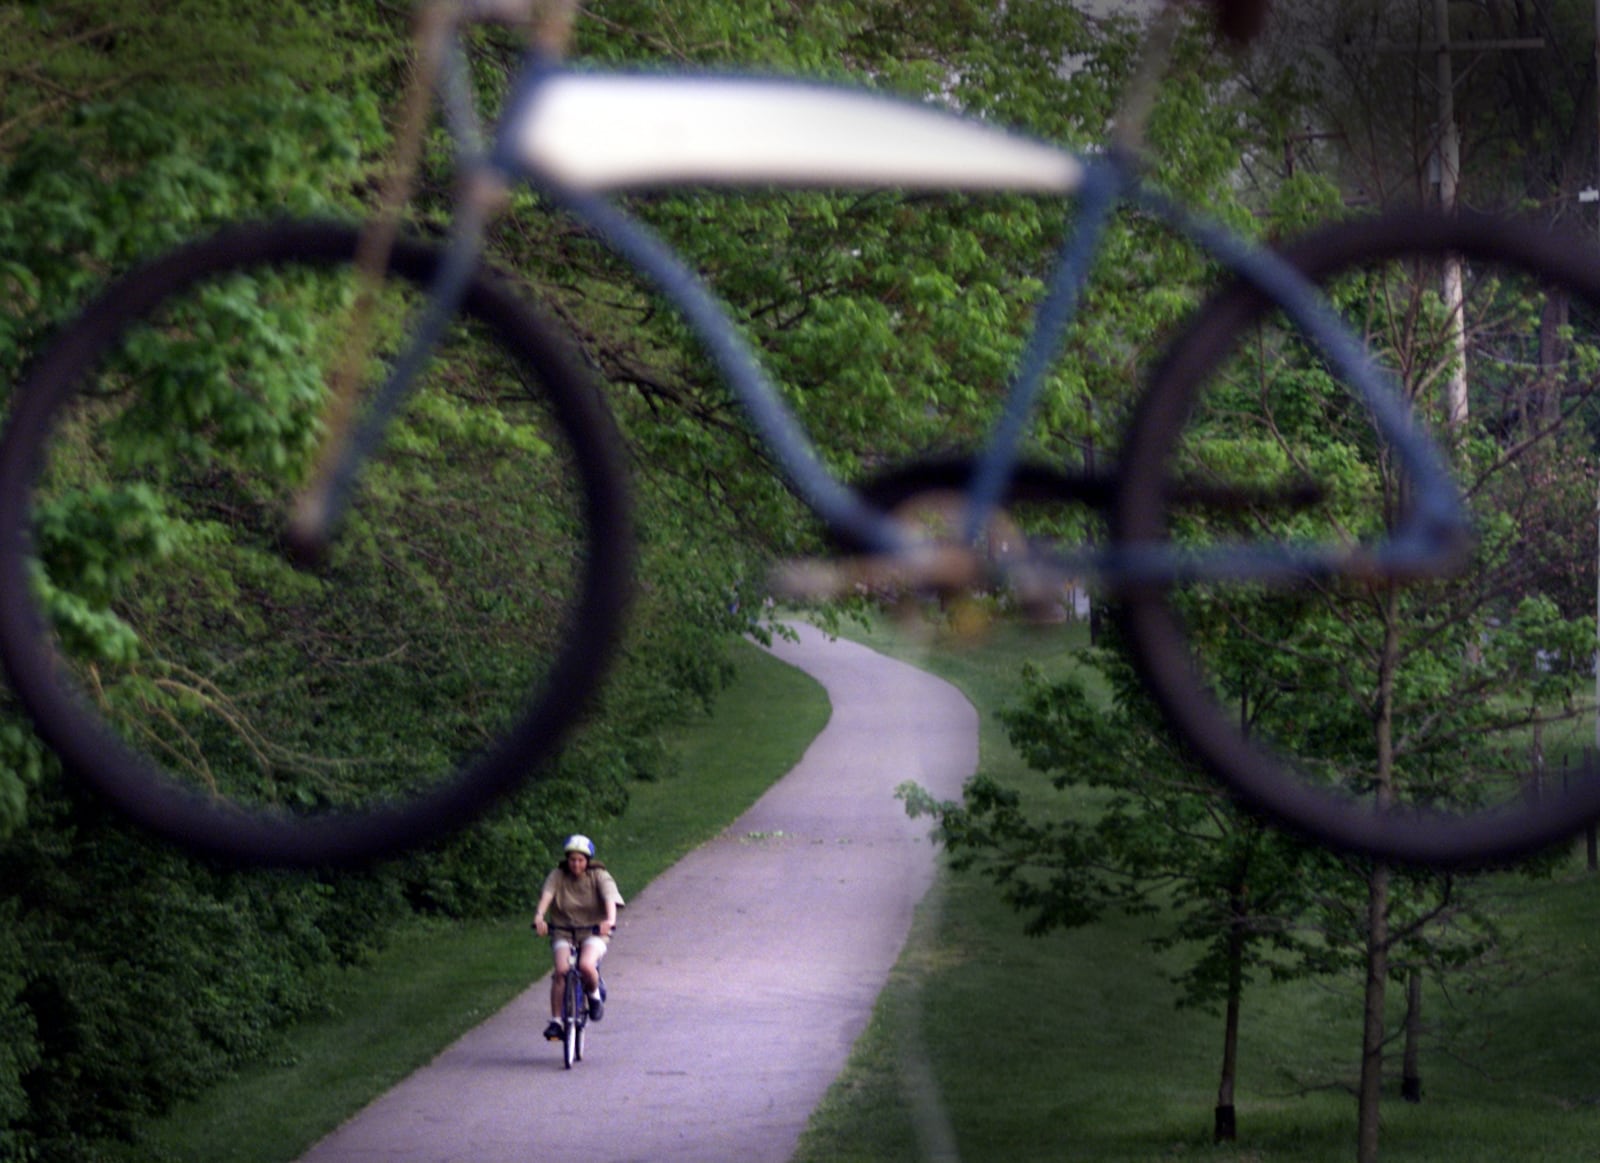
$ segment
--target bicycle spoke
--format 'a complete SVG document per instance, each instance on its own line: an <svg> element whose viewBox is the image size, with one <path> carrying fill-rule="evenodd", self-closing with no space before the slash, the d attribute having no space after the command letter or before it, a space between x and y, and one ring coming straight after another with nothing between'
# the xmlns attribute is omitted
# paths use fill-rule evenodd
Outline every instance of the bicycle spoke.
<svg viewBox="0 0 1600 1163"><path fill-rule="evenodd" d="M590 528L595 499L612 488L595 444L575 452L566 384L540 375L556 366L513 301L481 295L437 351L431 370L382 454L367 467L350 525L322 569L297 571L281 550L292 486L307 467L328 368L340 351L342 307L355 295L354 234L337 228L288 227L241 231L175 256L116 290L60 341L59 356L20 392L4 480L5 574L30 601L7 609L7 664L16 687L69 763L147 825L211 854L288 865L365 858L462 822L546 754L601 670L622 581L626 560ZM377 343L365 374L379 377L418 297L407 280L388 282L373 317ZM433 260L415 247L403 251L412 278L425 278ZM100 344L107 315L126 324Z"/></svg>
<svg viewBox="0 0 1600 1163"><path fill-rule="evenodd" d="M1348 225L1314 238L1294 254L1453 456L1479 539L1456 576L1406 579L1375 574L1307 578L1289 587L1203 581L1126 587L1127 627L1147 677L1173 724L1248 803L1324 841L1394 859L1443 865L1479 863L1523 855L1572 833L1600 813L1600 779L1577 765L1593 730L1593 574L1592 495L1585 467L1588 416L1600 405L1600 349L1586 339L1600 319L1600 276L1588 255L1514 223L1419 216ZM1412 500L1410 485L1360 409L1284 320L1247 294L1231 294L1208 306L1159 372L1128 437L1130 486L1116 517L1119 537L1216 553L1262 543L1371 544L1388 537ZM1307 505L1202 507L1200 495L1150 485L1171 476L1271 492L1303 478L1322 482L1322 495ZM1445 386L1464 369L1473 392L1469 418L1451 427ZM1440 264L1449 254L1465 258L1465 294L1454 304L1441 295Z"/></svg>

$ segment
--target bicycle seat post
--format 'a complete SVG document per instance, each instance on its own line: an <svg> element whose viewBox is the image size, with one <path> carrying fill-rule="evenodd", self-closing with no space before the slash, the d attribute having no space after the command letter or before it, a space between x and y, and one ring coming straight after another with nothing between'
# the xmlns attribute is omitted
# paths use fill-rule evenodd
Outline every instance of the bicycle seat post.
<svg viewBox="0 0 1600 1163"><path fill-rule="evenodd" d="M571 43L573 26L576 14L577 0L545 0L542 13L533 30L534 47L548 59L559 60L567 55Z"/></svg>
<svg viewBox="0 0 1600 1163"><path fill-rule="evenodd" d="M323 559L346 502L344 486L354 471L352 444L360 385L359 369L372 347L373 312L398 231L403 207L410 195L420 163L426 117L447 42L461 13L457 0L429 0L415 11L413 32L417 60L403 96L389 172L382 183L378 207L361 236L356 262L359 289L345 328L348 337L339 360L328 370L328 400L323 412L324 436L309 478L295 496L284 538L293 557L306 565Z"/></svg>
<svg viewBox="0 0 1600 1163"><path fill-rule="evenodd" d="M1180 25L1179 0L1166 0L1151 22L1131 79L1121 101L1111 132L1113 149L1132 158L1143 153L1149 119L1154 106L1157 91L1171 57Z"/></svg>
<svg viewBox="0 0 1600 1163"><path fill-rule="evenodd" d="M494 23L526 29L531 47L550 59L561 59L567 55L577 8L577 0L466 0L464 9L465 19L480 23Z"/></svg>

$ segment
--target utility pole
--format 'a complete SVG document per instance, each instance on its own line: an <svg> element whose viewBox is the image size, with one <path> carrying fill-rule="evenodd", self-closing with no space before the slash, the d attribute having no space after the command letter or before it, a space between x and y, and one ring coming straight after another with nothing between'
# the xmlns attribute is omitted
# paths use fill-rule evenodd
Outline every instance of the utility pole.
<svg viewBox="0 0 1600 1163"><path fill-rule="evenodd" d="M1578 198L1581 204L1600 204L1600 0L1595 0L1595 21L1594 58L1596 67L1597 133L1596 141L1597 151L1595 162L1596 182L1579 192ZM1595 741L1596 755L1600 757L1600 638L1597 638L1595 661L1596 695ZM1597 569L1597 595L1596 599L1597 631L1600 631L1600 569ZM1597 543L1600 543L1600 492L1597 492L1596 517ZM1590 829L1591 869L1593 866L1594 830Z"/></svg>
<svg viewBox="0 0 1600 1163"><path fill-rule="evenodd" d="M1440 208L1445 215L1452 215L1456 211L1460 166L1460 134L1454 107L1454 78L1449 26L1449 0L1434 0L1436 47L1436 81L1440 99L1438 156ZM1442 293L1448 308L1453 365L1446 389L1446 415L1448 428L1453 437L1462 432L1468 419L1468 395L1466 371L1466 340L1463 278L1460 257L1452 253L1446 257L1442 274Z"/></svg>
<svg viewBox="0 0 1600 1163"><path fill-rule="evenodd" d="M1595 163L1596 185L1600 188L1600 0L1595 0ZM1600 762L1600 639L1595 644L1595 756ZM1600 838L1594 824L1590 824L1585 840L1590 872L1600 872ZM1600 636L1600 567L1595 572L1595 632ZM1595 497L1595 542L1600 545L1600 492ZM1585 190L1577 197L1586 199L1590 190ZM1600 201L1600 189L1596 189L1595 198Z"/></svg>
<svg viewBox="0 0 1600 1163"><path fill-rule="evenodd" d="M1439 102L1439 124L1435 155L1437 161L1440 208L1446 214L1453 213L1457 206L1460 169L1460 131L1455 114L1454 95L1456 83L1453 54L1458 51L1477 52L1544 48L1544 39L1450 41L1449 0L1433 0L1434 43L1422 45L1379 44L1379 53L1433 54L1435 63L1435 81ZM1454 365L1446 387L1446 419L1452 434L1461 432L1469 416L1466 368L1466 337L1462 264L1457 256L1449 255L1444 259L1441 292L1449 312ZM1600 13L1600 0L1596 0L1597 13Z"/></svg>

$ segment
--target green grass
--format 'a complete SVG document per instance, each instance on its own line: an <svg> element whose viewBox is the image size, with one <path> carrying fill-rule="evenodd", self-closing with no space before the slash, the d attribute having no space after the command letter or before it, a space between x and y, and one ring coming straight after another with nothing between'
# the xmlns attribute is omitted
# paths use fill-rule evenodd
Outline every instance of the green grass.
<svg viewBox="0 0 1600 1163"><path fill-rule="evenodd" d="M1354 1156L1354 1087L1360 1036L1358 988L1353 980L1254 986L1247 992L1242 1016L1237 1145L1216 1147L1209 1139L1222 1051L1220 1016L1177 1010L1167 976L1178 963L1149 949L1155 921L1121 918L1073 931L1029 939L980 878L949 873L918 912L910 942L846 1070L814 1116L795 1159L801 1163L937 1159L943 1146L969 1160L1348 1160ZM1423 1061L1424 1103L1409 1106L1398 1097L1398 1046L1393 1048L1383 1116L1383 1159L1459 1163L1600 1159L1600 1020L1591 1016L1600 993L1600 881L1574 864L1557 882L1539 885L1508 879L1495 885L1528 978L1520 987L1475 994L1459 986L1447 997L1433 990L1424 1002L1434 1032ZM1028 801L1063 809L1064 799L1019 763L992 714L1014 688L1017 663L1029 657L1051 674L1070 668L1073 637L1003 629L979 649L927 654L894 635L850 627L850 635L935 670L961 687L981 710L984 769L1028 790ZM1400 1017L1399 990L1391 990L1390 1016Z"/></svg>
<svg viewBox="0 0 1600 1163"><path fill-rule="evenodd" d="M370 965L341 973L334 990L332 1015L288 1030L279 1053L173 1112L151 1128L148 1142L125 1152L126 1160L206 1163L282 1163L293 1158L474 1026L491 1016L548 969L527 931L527 916L491 922L463 923L418 922L405 929ZM792 767L828 718L827 698L814 680L741 643L736 654L738 676L711 719L686 726L670 740L682 759L681 775L634 788L627 814L597 833L597 840L625 893L635 893L686 853L718 832Z"/></svg>
<svg viewBox="0 0 1600 1163"><path fill-rule="evenodd" d="M277 1055L183 1105L151 1128L149 1141L129 1150L127 1159L217 1163L274 1163L294 1159L324 1134L425 1063L457 1037L488 1018L531 982L536 972L524 921L469 923L418 922L403 930L370 965L342 973L335 987L329 1016L299 1024L288 1032Z"/></svg>

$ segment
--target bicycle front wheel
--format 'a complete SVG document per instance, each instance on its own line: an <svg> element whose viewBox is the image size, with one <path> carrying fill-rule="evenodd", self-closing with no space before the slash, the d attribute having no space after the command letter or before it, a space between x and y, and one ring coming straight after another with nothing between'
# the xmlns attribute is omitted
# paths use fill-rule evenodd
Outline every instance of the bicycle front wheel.
<svg viewBox="0 0 1600 1163"><path fill-rule="evenodd" d="M65 765L142 825L197 852L238 862L290 866L359 862L405 849L466 823L548 760L602 680L625 608L632 551L622 470L610 418L564 339L497 281L480 273L383 450L366 465L349 519L323 567L294 569L281 549L293 492L308 471L326 401L327 369L340 358L356 286L356 231L340 225L280 224L237 228L164 256L113 287L61 335L16 392L0 458L0 656L18 698ZM364 399L381 376L442 257L434 246L397 244L373 314L374 347L360 371Z"/></svg>
<svg viewBox="0 0 1600 1163"><path fill-rule="evenodd" d="M1291 587L1214 581L1125 584L1120 594L1122 625L1143 678L1176 735L1246 806L1330 846L1394 861L1440 867L1482 865L1524 857L1570 836L1600 816L1594 749L1595 535L1592 465L1600 356L1600 260L1591 247L1524 223L1468 214L1446 217L1417 212L1331 227L1285 253L1318 286L1450 456L1478 536L1469 564L1452 578L1308 577ZM1159 366L1129 428L1112 529L1119 544L1214 550L1254 543L1381 542L1410 503L1410 485L1367 418L1294 326L1258 292L1237 285L1208 302ZM1287 482L1316 481L1322 499L1308 508L1191 505L1167 483L1182 476L1269 494Z"/></svg>
<svg viewBox="0 0 1600 1163"><path fill-rule="evenodd" d="M581 1008L583 1003L582 992L576 970L568 973L565 985L563 1009L563 1060L565 1068L570 1069L582 1056L583 1021Z"/></svg>

